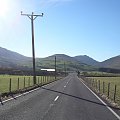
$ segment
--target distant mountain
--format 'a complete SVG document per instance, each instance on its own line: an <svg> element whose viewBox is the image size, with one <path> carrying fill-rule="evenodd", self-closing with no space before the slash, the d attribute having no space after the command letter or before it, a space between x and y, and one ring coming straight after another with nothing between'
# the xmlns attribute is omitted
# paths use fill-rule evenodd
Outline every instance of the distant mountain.
<svg viewBox="0 0 120 120"><path fill-rule="evenodd" d="M43 59L51 60L55 60L55 55L57 59L57 60L70 61L74 61L72 62L78 61L72 57L69 56L64 54L56 54L45 58Z"/></svg>
<svg viewBox="0 0 120 120"><path fill-rule="evenodd" d="M37 59L37 66L41 66L39 67L44 66L46 68L50 67L48 68L54 68L55 66L55 57L56 55L57 65L57 69L62 70L64 69L64 64L65 64L68 71L75 70L79 70L77 69L82 70L92 70L95 68L90 65L88 65L84 63L80 62L73 57L67 56L69 55L61 54L56 54L45 58L39 59Z"/></svg>
<svg viewBox="0 0 120 120"><path fill-rule="evenodd" d="M86 55L81 55L73 57L63 54L57 54L44 58L36 58L36 67L37 69L46 68L54 68L55 66L55 55L57 59L57 69L59 70L63 70L65 66L64 65L65 63L67 70L71 71L72 70L78 70L76 69L83 70L94 70L99 67L110 68L120 69L120 56L113 57L109 59L102 62L99 62L90 57ZM32 68L32 58L24 56L18 53L8 50L4 48L0 47L0 68L18 68L23 67Z"/></svg>
<svg viewBox="0 0 120 120"><path fill-rule="evenodd" d="M86 55L80 56L82 55L78 56L73 57L80 62L85 63L89 65L98 67L99 68L107 68L120 69L120 55L118 56L113 57L102 62L99 62L90 57Z"/></svg>
<svg viewBox="0 0 120 120"><path fill-rule="evenodd" d="M4 48L0 47L0 67L15 67L23 63L24 62L26 62L30 60L32 58L26 57L18 53L8 50Z"/></svg>
<svg viewBox="0 0 120 120"><path fill-rule="evenodd" d="M120 55L115 57L113 57L102 62L99 62L90 57L86 55L81 55L73 57L67 56L69 55L59 54L55 54L57 55L50 56L44 59L49 60L47 59L52 60L56 59L55 58L55 56L56 56L58 60L62 60L63 62L66 61L71 61L71 63L74 63L73 67L74 66L75 67L75 63L77 67L81 69L81 67L78 67L82 65L83 66L85 66L83 68L85 68L86 64L88 69L90 68L90 70L92 65L94 69L94 67L98 68L102 68L100 67L105 68L107 68L120 69ZM79 65L78 64L79 62Z"/></svg>
<svg viewBox="0 0 120 120"><path fill-rule="evenodd" d="M84 63L89 65L96 66L100 63L99 62L90 57L86 55L81 55L73 57L80 62Z"/></svg>
<svg viewBox="0 0 120 120"><path fill-rule="evenodd" d="M120 69L120 54L119 56L113 57L102 62L98 64L100 68L101 67L108 68Z"/></svg>
<svg viewBox="0 0 120 120"><path fill-rule="evenodd" d="M83 63L81 63L74 58L64 54L57 54L44 58L36 58L36 69L47 68L54 68L55 66L55 55L57 59L57 69L61 71L62 69L62 72L64 68L64 64L66 65L66 69L70 71L73 70L78 70L76 69L84 70L93 69L93 67ZM0 47L0 68L18 68L18 69L22 67L32 68L32 58L24 56L18 53L8 50L4 48Z"/></svg>

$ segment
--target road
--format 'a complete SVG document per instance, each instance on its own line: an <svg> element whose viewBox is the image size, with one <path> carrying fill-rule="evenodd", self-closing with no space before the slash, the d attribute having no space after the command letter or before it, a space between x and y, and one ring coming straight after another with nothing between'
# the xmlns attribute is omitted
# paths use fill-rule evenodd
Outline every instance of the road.
<svg viewBox="0 0 120 120"><path fill-rule="evenodd" d="M78 78L76 74L71 74L65 78L45 86L41 87L34 91L30 93L4 103L4 105L0 105L0 120L118 120L118 118L97 98L81 81L82 80Z"/></svg>

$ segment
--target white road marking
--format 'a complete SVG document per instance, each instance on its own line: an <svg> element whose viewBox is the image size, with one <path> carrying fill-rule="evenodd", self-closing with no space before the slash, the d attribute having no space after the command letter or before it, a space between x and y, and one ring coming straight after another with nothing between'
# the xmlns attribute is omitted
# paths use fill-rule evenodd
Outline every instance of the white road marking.
<svg viewBox="0 0 120 120"><path fill-rule="evenodd" d="M96 97L98 98L96 99L98 99L111 111L118 119L119 120L120 120L120 116L109 107L105 102L92 91L82 80L80 80L87 89Z"/></svg>
<svg viewBox="0 0 120 120"><path fill-rule="evenodd" d="M68 80L65 86L64 85L63 92L64 90L67 86L71 80L70 78L69 81Z"/></svg>
<svg viewBox="0 0 120 120"><path fill-rule="evenodd" d="M43 120L44 118L49 112L54 105L55 104L50 104L47 110L43 115L40 120Z"/></svg>
<svg viewBox="0 0 120 120"><path fill-rule="evenodd" d="M6 103L7 102L15 99L16 98L18 98L22 96L30 93L35 91L39 89L40 87L37 88L32 90L21 94L14 97L14 98L10 98L6 100L2 101L2 103ZM49 85L54 83L50 83L45 85L43 86L45 87ZM54 80L54 82L55 82L55 81Z"/></svg>
<svg viewBox="0 0 120 120"><path fill-rule="evenodd" d="M54 100L55 101L57 101L59 97L58 95Z"/></svg>
<svg viewBox="0 0 120 120"><path fill-rule="evenodd" d="M18 95L13 98L8 99L1 102L3 103L13 100L16 98L20 97L27 94L37 90L40 88L35 88L37 89L34 89L28 92L26 92L22 94Z"/></svg>
<svg viewBox="0 0 120 120"><path fill-rule="evenodd" d="M40 120L43 120L46 115L48 114L51 109L55 104L56 100L57 101L59 97L58 95L54 100L53 103L50 104L48 108L44 114L41 118Z"/></svg>

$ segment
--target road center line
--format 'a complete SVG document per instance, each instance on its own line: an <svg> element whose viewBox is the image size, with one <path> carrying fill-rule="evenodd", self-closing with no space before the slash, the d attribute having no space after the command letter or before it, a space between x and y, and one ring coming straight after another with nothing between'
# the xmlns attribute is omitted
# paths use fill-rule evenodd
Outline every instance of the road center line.
<svg viewBox="0 0 120 120"><path fill-rule="evenodd" d="M106 106L106 108L110 110L113 115L114 113L114 117L115 115L118 119L119 120L120 120L120 116L107 105L101 98L97 96L98 95L94 93L83 81L84 80L80 80L85 87L98 99L99 100Z"/></svg>
<svg viewBox="0 0 120 120"><path fill-rule="evenodd" d="M57 101L59 97L58 95L54 100L55 101Z"/></svg>

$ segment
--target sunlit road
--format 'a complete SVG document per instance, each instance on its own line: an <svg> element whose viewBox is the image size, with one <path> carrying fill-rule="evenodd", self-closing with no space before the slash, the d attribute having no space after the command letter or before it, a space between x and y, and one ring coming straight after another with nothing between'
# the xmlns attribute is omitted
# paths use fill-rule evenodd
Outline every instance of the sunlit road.
<svg viewBox="0 0 120 120"><path fill-rule="evenodd" d="M70 74L69 76L63 79L50 84L42 87L37 90L26 95L18 98L16 100L12 100L8 102L4 103L4 105L0 105L0 120L118 120L118 118L104 105L98 99L98 98L91 93L76 75L77 74Z"/></svg>

